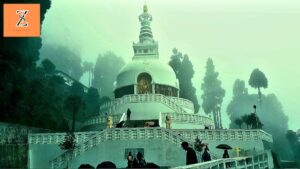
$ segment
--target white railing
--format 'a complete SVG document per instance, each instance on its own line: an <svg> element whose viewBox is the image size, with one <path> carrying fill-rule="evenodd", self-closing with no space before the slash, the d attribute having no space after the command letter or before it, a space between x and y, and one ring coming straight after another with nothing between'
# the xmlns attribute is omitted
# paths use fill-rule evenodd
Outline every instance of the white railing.
<svg viewBox="0 0 300 169"><path fill-rule="evenodd" d="M197 136L198 137L203 140L213 140L217 141L236 140L240 141L259 140L264 140L268 142L273 142L273 140L272 135L269 134L262 130L252 130L232 129L215 130L211 130L187 129L173 129L174 133L175 131L179 134L185 138L189 140L195 140Z"/></svg>
<svg viewBox="0 0 300 169"><path fill-rule="evenodd" d="M217 135L219 134L226 138L230 140L247 140L251 139L256 140L263 139L267 136L261 137L266 133L260 130L246 130L246 132L240 132L240 130L231 130L233 131L225 130L188 130L190 129L182 130L173 130L161 128L116 128L112 129L106 129L100 132L91 132L85 135L84 139L78 139L83 140L75 149L71 151L67 151L56 158L54 160L50 161L52 168L58 168L64 166L65 162L73 159L92 148L98 145L103 142L111 140L142 140L157 139L166 140L174 144L178 147L180 147L183 141L193 141L189 143L192 145L194 144L192 143L197 136L204 140L223 140L222 137L216 136L217 137L211 136L215 134ZM229 135L233 135L235 137L230 137ZM250 132L250 137L249 137L248 132ZM252 132L253 137L251 137ZM273 138L269 138L269 140Z"/></svg>
<svg viewBox="0 0 300 169"><path fill-rule="evenodd" d="M183 123L196 124L208 126L212 126L214 125L213 120L208 117L202 116L197 114L193 114L173 113L161 113L161 118L162 123L165 123L166 116L169 115L171 118L172 123Z"/></svg>
<svg viewBox="0 0 300 169"><path fill-rule="evenodd" d="M192 101L182 98L178 97L167 96L167 97L175 102L179 105L186 108L190 109L194 111L194 105Z"/></svg>
<svg viewBox="0 0 300 169"><path fill-rule="evenodd" d="M163 124L165 122L165 118L168 114L171 117L172 121L172 123L186 123L203 125L208 126L213 126L214 124L212 120L208 117L203 116L195 114L179 113L161 113L161 120ZM86 126L98 124L106 124L107 117L103 115L99 116L95 116L84 122L83 126ZM122 114L112 114L110 115L113 119L113 123L118 123L121 118Z"/></svg>
<svg viewBox="0 0 300 169"><path fill-rule="evenodd" d="M28 137L28 144L58 144L63 142L66 135L66 133L41 133L37 134L29 134ZM78 144L86 141L92 136L100 132L76 132L75 135L76 143L78 143Z"/></svg>
<svg viewBox="0 0 300 169"><path fill-rule="evenodd" d="M107 122L107 116L103 115L100 115L92 117L83 123L83 126L86 126L98 124L106 124ZM122 114L112 114L108 115L111 116L114 123L118 123L122 116Z"/></svg>
<svg viewBox="0 0 300 169"><path fill-rule="evenodd" d="M129 103L140 102L158 102L162 103L166 105L176 112L179 113L187 113L176 101L173 97L170 98L161 94L135 94L133 95L126 95L121 98L119 98L110 102L108 102L100 106L100 111L104 109L108 109L107 111L112 114L116 109L118 107L123 104ZM188 102L183 102L182 100L182 103L186 103ZM179 98L176 100L180 100L180 98Z"/></svg>
<svg viewBox="0 0 300 169"><path fill-rule="evenodd" d="M268 156L266 152L265 152L251 156L243 157L239 157L224 159L212 160L212 161L195 164L183 166L176 167L170 168L173 169L219 169L223 168L242 169L246 169L251 168L251 169L255 168L260 169L270 168L273 166L269 166L268 161Z"/></svg>
<svg viewBox="0 0 300 169"><path fill-rule="evenodd" d="M35 133L40 132L38 133L49 132L53 132L50 130L43 129L31 127L15 124L10 123L6 123L0 122L0 145L3 144L26 144L27 142L27 137L29 133Z"/></svg>
<svg viewBox="0 0 300 169"><path fill-rule="evenodd" d="M101 132L96 133L95 135L90 137L88 140L77 146L74 150L70 150L65 152L56 158L51 161L50 162L52 168L59 168L66 164L66 162L71 160L75 158L85 152L98 145L103 142L111 140L142 140L157 139L166 140L174 144L178 147L180 147L182 142L187 140L181 136L175 133L174 133L170 130L162 128L127 128L121 129L123 128L117 128L113 129L106 129ZM193 145L192 143L189 144Z"/></svg>

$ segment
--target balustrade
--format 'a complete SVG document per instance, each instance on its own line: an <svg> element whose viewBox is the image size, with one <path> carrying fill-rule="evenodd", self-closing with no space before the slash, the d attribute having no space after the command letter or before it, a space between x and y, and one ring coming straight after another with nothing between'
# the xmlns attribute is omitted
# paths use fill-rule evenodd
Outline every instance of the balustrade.
<svg viewBox="0 0 300 169"><path fill-rule="evenodd" d="M108 111L111 112L117 108L115 107L117 107L123 104L135 102L150 102L154 101L157 102L161 102L169 106L175 110L179 112L184 112L186 111L181 108L184 107L188 108L194 111L193 104L191 101L181 98L173 97L169 97L159 94L142 94L144 95L138 94L140 95L127 95L104 104L100 106L100 110L109 109Z"/></svg>
<svg viewBox="0 0 300 169"><path fill-rule="evenodd" d="M226 164L230 164L230 168L242 169L255 168L260 168L264 169L265 168L270 168L273 166L269 166L268 161L268 157L267 152L263 152L252 156L243 157L239 157L224 159L219 159L201 163L183 166L176 167L170 168L172 169L200 169L219 168L226 168Z"/></svg>
<svg viewBox="0 0 300 169"><path fill-rule="evenodd" d="M166 140L174 144L178 147L180 147L183 141L193 141L199 135L201 139L208 140L224 140L224 138L231 140L250 140L264 139L267 141L272 141L272 137L267 133L261 130L204 130L194 130L190 129L178 130L174 129L172 130L161 128L117 128L113 129L106 129L100 132L91 132L87 134L81 133L75 135L81 136L83 141L72 151L68 151L59 156L50 162L53 168L58 168L65 164L65 162L73 159L81 154L98 145L102 142L110 140L138 140L159 139ZM39 144L41 141L44 144L48 143L42 140L45 138L36 136L37 137L33 137L38 141L35 142L30 139L33 143ZM59 134L55 136L60 136L59 141L62 137ZM254 136L252 137L249 139L249 136ZM194 144L190 142L191 146ZM64 134L61 135L64 136ZM36 139L39 138L39 140Z"/></svg>

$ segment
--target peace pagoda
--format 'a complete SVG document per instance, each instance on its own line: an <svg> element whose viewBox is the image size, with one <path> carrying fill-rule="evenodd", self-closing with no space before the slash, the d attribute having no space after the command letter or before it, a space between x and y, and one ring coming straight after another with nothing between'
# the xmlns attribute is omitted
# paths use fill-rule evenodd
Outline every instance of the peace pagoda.
<svg viewBox="0 0 300 169"><path fill-rule="evenodd" d="M195 114L193 102L179 97L179 83L173 70L169 65L160 61L159 54L158 42L154 40L151 28L152 17L148 12L146 4L139 18L141 25L138 42L133 44L133 50L134 54L131 62L127 63L120 71L114 84L114 92L115 98L111 101L104 104L100 107L99 115L92 117L80 125L80 132L75 132L76 144L75 149L64 151L60 149L59 144L63 142L66 133L39 133L29 134L28 139L29 144L28 159L29 168L77 168L82 164L90 164L95 166L104 161L110 161L120 168L127 167L127 156L130 151L134 156L139 152L143 154L147 162L151 162L161 166L173 168L226 168L228 163L233 168L255 169L260 168L273 168L273 159L271 154L272 136L260 129L245 130L241 129L215 129L215 125L210 117L200 113ZM185 166L185 153L181 146L181 142L187 142L193 148L196 137L209 146L212 161ZM229 151L230 158L222 159L223 150L215 148L220 144L226 144L231 146L234 150Z"/></svg>

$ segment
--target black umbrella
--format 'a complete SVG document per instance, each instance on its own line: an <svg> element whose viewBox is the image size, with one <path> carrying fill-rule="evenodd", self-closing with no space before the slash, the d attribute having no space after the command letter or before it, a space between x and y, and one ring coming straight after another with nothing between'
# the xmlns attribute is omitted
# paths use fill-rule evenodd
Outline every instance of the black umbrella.
<svg viewBox="0 0 300 169"><path fill-rule="evenodd" d="M221 144L219 145L215 148L222 149L232 149L232 147L226 144Z"/></svg>

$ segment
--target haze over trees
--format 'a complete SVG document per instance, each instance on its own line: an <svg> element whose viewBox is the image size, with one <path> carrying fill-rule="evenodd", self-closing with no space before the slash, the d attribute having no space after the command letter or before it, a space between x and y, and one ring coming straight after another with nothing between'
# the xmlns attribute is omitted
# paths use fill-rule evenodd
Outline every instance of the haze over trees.
<svg viewBox="0 0 300 169"><path fill-rule="evenodd" d="M187 55L182 56L182 53L180 52L175 48L172 50L173 54L170 59L169 64L175 72L176 76L179 81L179 87L180 91L179 93L179 97L187 99L193 102L195 111L196 114L199 111L200 107L197 96L196 95L196 89L193 85L192 83L192 79L194 74L193 66Z"/></svg>
<svg viewBox="0 0 300 169"><path fill-rule="evenodd" d="M291 152L290 148L286 146L281 145L289 145L285 137L285 134L288 129L288 119L284 112L281 104L277 98L275 94L263 95L262 93L261 98L264 102L263 106L258 106L257 112L256 114L260 120L263 125L263 130L269 133L273 136L273 150L278 154L281 159L292 159ZM248 94L247 89L243 80L237 79L233 86L233 96L227 108L227 112L231 121L230 128L240 128L239 124L235 123L236 119L241 118L245 122L240 126L243 128L251 127L252 123L248 116L248 115L254 111L252 108L253 105L259 105L258 94ZM258 126L259 128L262 126Z"/></svg>
<svg viewBox="0 0 300 169"><path fill-rule="evenodd" d="M84 70L83 70L81 57L78 53L73 51L67 47L63 46L57 46L45 45L40 51L40 55L41 59L46 58L53 62L58 70L60 70L69 75L73 77L74 79L79 80L83 74Z"/></svg>
<svg viewBox="0 0 300 169"><path fill-rule="evenodd" d="M91 62L84 61L83 64L82 69L83 67L83 73L87 72L88 74L88 82L89 80L88 84L88 88L89 87L91 86L94 70L94 64Z"/></svg>
<svg viewBox="0 0 300 169"><path fill-rule="evenodd" d="M293 155L295 160L297 161L298 165L300 165L300 144L299 139L300 135L295 132L291 130L289 130L288 132L287 130L286 137L289 143L290 148L292 149Z"/></svg>
<svg viewBox="0 0 300 169"><path fill-rule="evenodd" d="M109 96L107 97L113 98L113 86L119 71L125 64L125 63L122 57L116 56L114 53L110 52L106 52L105 54L101 55L98 56L94 69L94 77L92 82L92 86L98 89L100 97Z"/></svg>
<svg viewBox="0 0 300 169"><path fill-rule="evenodd" d="M203 82L201 88L203 91L203 93L201 97L202 99L202 106L203 108L205 113L208 114L212 113L214 117L214 122L219 126L215 126L218 128L222 128L221 120L221 116L220 109L225 95L225 91L221 86L221 82L218 78L219 73L215 71L215 67L211 58L208 58L206 65L206 68L205 77L203 78Z"/></svg>

